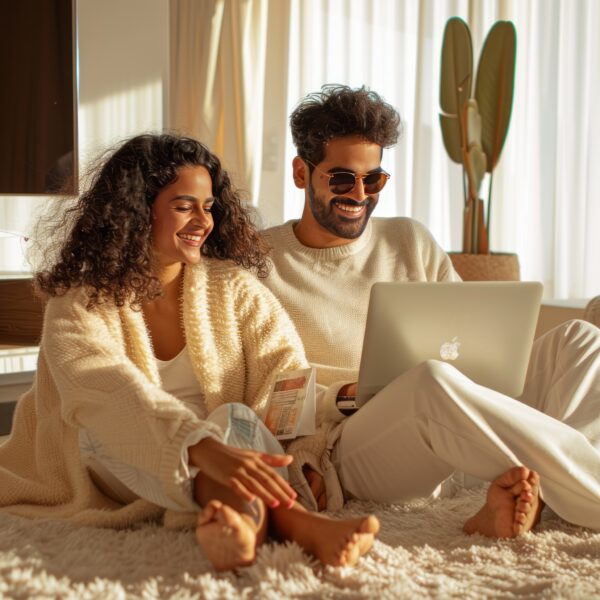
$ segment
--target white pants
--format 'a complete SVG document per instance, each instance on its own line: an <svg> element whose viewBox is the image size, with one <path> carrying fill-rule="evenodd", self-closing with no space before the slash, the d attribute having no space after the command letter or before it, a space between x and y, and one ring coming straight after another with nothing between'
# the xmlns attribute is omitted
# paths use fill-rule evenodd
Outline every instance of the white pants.
<svg viewBox="0 0 600 600"><path fill-rule="evenodd" d="M194 502L191 482L193 478L189 471L187 449L191 439L187 439L181 450L182 466L181 471L189 476L180 478L183 501L177 502L168 496L163 487L163 482L157 473L145 472L105 453L101 443L85 430L80 431L80 444L81 456L97 486L107 495L116 501L125 504L130 503L141 497L157 505L177 511L194 510L196 506ZM223 431L223 443L238 448L255 450L272 454L285 454L284 449L258 416L248 406L238 403L227 403L217 407L205 420L217 424ZM281 476L288 480L288 471L286 467L275 467ZM199 441L203 437L195 437Z"/></svg>
<svg viewBox="0 0 600 600"><path fill-rule="evenodd" d="M584 321L571 321L549 332L534 344L523 395L516 400L476 384L448 364L431 360L397 378L348 419L332 456L345 492L354 497L392 503L439 495L444 481L457 470L489 482L514 465L524 465L540 473L542 498L559 516L575 524L600 529L600 329Z"/></svg>

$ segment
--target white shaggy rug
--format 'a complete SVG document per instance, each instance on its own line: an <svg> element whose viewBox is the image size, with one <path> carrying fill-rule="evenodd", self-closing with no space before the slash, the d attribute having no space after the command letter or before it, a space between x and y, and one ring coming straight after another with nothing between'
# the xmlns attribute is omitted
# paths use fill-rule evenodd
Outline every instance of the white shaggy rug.
<svg viewBox="0 0 600 600"><path fill-rule="evenodd" d="M367 557L355 568L324 568L314 563L294 544L283 545L269 544L260 549L256 563L235 573L215 574L190 533L177 532L147 525L126 532L75 527L57 522L34 522L0 514L0 598L96 598L104 600L130 598L173 598L179 600L198 598L278 599L283 598L379 598L600 598L600 533L568 525L554 516L544 520L538 530L515 540L497 541L461 534L461 523L480 507L485 492L481 489L463 490L455 497L419 507L386 506L353 502L340 515L353 515L369 511L377 514L383 524L380 537Z"/></svg>

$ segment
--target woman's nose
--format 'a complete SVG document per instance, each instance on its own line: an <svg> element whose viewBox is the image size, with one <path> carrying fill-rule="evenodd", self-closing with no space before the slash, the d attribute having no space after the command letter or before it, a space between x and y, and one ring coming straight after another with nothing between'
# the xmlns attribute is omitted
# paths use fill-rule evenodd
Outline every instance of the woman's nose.
<svg viewBox="0 0 600 600"><path fill-rule="evenodd" d="M195 212L194 219L202 227L206 228L212 225L212 217L211 213L206 211L202 207Z"/></svg>

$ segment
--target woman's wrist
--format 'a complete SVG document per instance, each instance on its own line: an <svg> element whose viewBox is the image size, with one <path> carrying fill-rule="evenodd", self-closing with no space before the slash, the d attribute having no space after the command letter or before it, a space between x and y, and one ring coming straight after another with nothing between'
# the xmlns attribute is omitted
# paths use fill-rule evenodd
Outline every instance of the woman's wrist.
<svg viewBox="0 0 600 600"><path fill-rule="evenodd" d="M208 436L203 438L199 441L188 448L188 455L190 464L200 469L201 469L202 457L206 455L207 452L217 444L221 444L220 441L211 436Z"/></svg>

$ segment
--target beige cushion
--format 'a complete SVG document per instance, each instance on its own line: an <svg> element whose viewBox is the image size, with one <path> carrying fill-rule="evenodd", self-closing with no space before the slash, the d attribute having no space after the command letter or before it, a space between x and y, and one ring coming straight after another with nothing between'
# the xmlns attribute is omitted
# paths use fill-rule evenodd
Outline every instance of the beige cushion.
<svg viewBox="0 0 600 600"><path fill-rule="evenodd" d="M599 327L600 327L600 296L596 296L589 301L585 309L584 313L583 318Z"/></svg>

